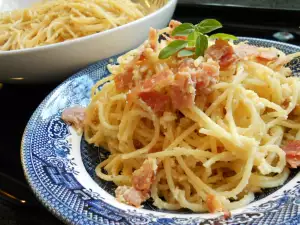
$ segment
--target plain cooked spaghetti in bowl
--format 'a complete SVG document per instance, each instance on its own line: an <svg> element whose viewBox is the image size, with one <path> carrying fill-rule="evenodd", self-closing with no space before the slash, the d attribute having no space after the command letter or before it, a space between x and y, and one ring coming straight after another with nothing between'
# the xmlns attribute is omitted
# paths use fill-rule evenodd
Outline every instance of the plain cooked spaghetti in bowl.
<svg viewBox="0 0 300 225"><path fill-rule="evenodd" d="M91 92L91 101L87 108L71 108L63 111L62 118L84 132L85 139L88 143L105 148L112 154L97 166L96 173L101 179L114 182L118 187L115 192L116 198L120 201L139 208L148 198L152 198L156 207L171 210L186 208L196 212L208 212L226 211L244 206L254 200L254 193L260 192L265 188L277 187L283 184L289 176L290 169L300 166L300 97L299 92L300 81L298 77L293 77L290 69L285 65L300 54L287 55L277 49L252 46L245 43L234 44L230 41L219 39L210 41L202 57L172 55L163 60L159 56L160 52L174 40L186 40L185 37L172 36L172 32L180 23L172 20L168 28L160 30L150 29L149 39L136 49L118 58L118 65L108 65L111 75L97 82ZM189 51L193 47L187 46L183 49Z"/></svg>
<svg viewBox="0 0 300 225"><path fill-rule="evenodd" d="M18 48L15 50L0 50L0 82L14 82L23 83L60 81L79 70L89 65L98 61L124 52L134 48L142 43L146 38L150 27L154 27L158 29L165 27L170 20L175 9L177 0L170 0L163 6L157 10L140 18L130 12L139 10L137 8L126 9L127 3L116 6L110 9L109 6L121 2L118 0L90 0L86 1L78 0L58 0L63 3L70 2L74 3L63 7L58 6L53 8L52 14L50 14L51 10L47 14L39 13L35 15L31 15L33 11L25 13L24 18L27 22L17 18L24 15L17 12L15 20L10 20L8 15L8 23L0 25L0 32L1 46L5 46L11 49ZM16 0L4 0L4 4L10 4L14 3L18 6L20 2ZM110 16L106 18L102 18L100 13L106 13ZM59 1L50 1L44 4L54 4ZM100 10L105 8L108 3L108 9L103 12ZM40 2L40 0L32 0L29 2ZM26 30L19 30L25 25ZM117 26L112 25L108 20L109 20ZM33 27L27 30L26 26ZM118 6L127 10L123 11ZM139 31L139 35L136 35L136 31ZM7 31L8 26L11 30ZM21 49L19 44L23 45ZM84 6L88 6L87 10Z"/></svg>
<svg viewBox="0 0 300 225"><path fill-rule="evenodd" d="M134 3L130 0L52 0L36 4L29 8L16 10L9 12L0 13L0 51L5 51L23 49L52 44L90 35L123 25L143 17L147 14L146 10L139 4Z"/></svg>

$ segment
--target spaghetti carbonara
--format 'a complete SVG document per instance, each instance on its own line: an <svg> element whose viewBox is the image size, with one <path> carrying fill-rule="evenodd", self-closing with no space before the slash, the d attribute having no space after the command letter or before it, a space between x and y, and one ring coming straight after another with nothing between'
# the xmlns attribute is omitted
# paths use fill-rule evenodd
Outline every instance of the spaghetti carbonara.
<svg viewBox="0 0 300 225"><path fill-rule="evenodd" d="M93 34L119 26L123 25L130 22L138 19L146 15L145 9L139 4L134 3L130 0L52 0L37 4L30 8L18 10L10 12L0 13L0 51L14 50L46 45L65 41Z"/></svg>
<svg viewBox="0 0 300 225"><path fill-rule="evenodd" d="M299 78L292 76L291 70L284 65L300 54L286 55L277 49L252 46L245 43L234 44L223 40L210 41L204 55L197 58L172 56L163 60L158 58L159 51L175 38L171 36L171 31L180 23L172 20L168 28L158 30L150 29L149 39L138 48L118 58L118 65L108 65L111 75L99 81L92 89L91 102L85 110L84 127L85 139L91 144L104 147L112 154L97 166L96 173L101 179L114 182L117 186L116 197L119 201L138 207L148 198L152 198L156 207L171 210L186 208L196 212L213 212L230 210L244 206L254 200L254 193L270 188L282 185L289 176L289 167L295 168L299 165L300 153L300 112Z"/></svg>

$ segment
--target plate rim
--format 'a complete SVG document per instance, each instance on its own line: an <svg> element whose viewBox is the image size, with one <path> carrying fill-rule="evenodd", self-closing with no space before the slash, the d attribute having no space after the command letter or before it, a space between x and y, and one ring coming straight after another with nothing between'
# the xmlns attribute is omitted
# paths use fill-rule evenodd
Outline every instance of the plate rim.
<svg viewBox="0 0 300 225"><path fill-rule="evenodd" d="M68 82L78 77L83 76L83 73L88 71L95 65L100 62L104 61L108 61L112 58L116 58L120 56L125 53L121 53L99 61L95 63L89 65L81 70L70 76L54 88L42 101L36 108L30 117L23 132L21 141L20 152L22 169L26 180L31 190L40 203L53 215L63 223L72 224L77 224L77 222L71 219L64 213L54 205L50 202L42 197L42 191L37 187L37 183L33 181L33 178L28 168L29 167L34 165L30 164L33 161L27 161L25 156L26 152L26 137L29 133L31 127L30 125L35 119L39 113L39 109L43 107L54 93ZM256 41L263 42L276 45L280 45L289 48L298 49L300 53L300 46L295 45L278 41L271 40L260 38L249 37L243 36L238 36L239 40L237 41ZM82 215L68 207L67 209L73 211L74 215ZM92 221L89 217L84 217Z"/></svg>

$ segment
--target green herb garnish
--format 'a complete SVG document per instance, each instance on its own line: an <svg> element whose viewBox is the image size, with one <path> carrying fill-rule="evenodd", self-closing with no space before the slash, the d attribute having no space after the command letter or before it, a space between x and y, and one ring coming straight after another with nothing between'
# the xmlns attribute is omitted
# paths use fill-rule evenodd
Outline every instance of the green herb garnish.
<svg viewBox="0 0 300 225"><path fill-rule="evenodd" d="M205 19L198 24L194 25L190 23L183 23L177 27L173 30L171 35L175 37L178 36L186 36L188 40L175 40L173 41L160 51L159 56L160 59L164 59L168 58L172 55L177 54L178 57L185 57L192 56L196 57L203 56L205 51L208 46L208 40L211 39L234 40L238 39L233 35L222 33L218 33L208 36L207 34L217 29L222 28L222 24L218 21L214 19Z"/></svg>
<svg viewBox="0 0 300 225"><path fill-rule="evenodd" d="M200 23L196 25L196 30L199 32L203 33L203 34L212 32L213 31L217 29L222 28L222 24L218 21L214 19L206 19L200 22Z"/></svg>
<svg viewBox="0 0 300 225"><path fill-rule="evenodd" d="M211 34L210 39L215 39L230 40L238 40L238 38L236 36L224 33L217 33L212 35Z"/></svg>
<svg viewBox="0 0 300 225"><path fill-rule="evenodd" d="M194 52L189 50L183 49L184 50L180 50L178 53L178 57L185 57L194 55Z"/></svg>
<svg viewBox="0 0 300 225"><path fill-rule="evenodd" d="M206 49L207 49L208 45L208 38L204 35L200 33L196 40L196 44L195 53L196 57L203 56Z"/></svg>
<svg viewBox="0 0 300 225"><path fill-rule="evenodd" d="M182 23L182 24L175 28L172 32L172 36L185 36L189 34L190 33L194 32L195 28L195 26L193 24L189 23Z"/></svg>
<svg viewBox="0 0 300 225"><path fill-rule="evenodd" d="M186 47L188 43L188 41L180 40L174 40L176 41L172 41L170 44L160 51L159 56L160 59L165 59L169 57L177 52L182 49Z"/></svg>

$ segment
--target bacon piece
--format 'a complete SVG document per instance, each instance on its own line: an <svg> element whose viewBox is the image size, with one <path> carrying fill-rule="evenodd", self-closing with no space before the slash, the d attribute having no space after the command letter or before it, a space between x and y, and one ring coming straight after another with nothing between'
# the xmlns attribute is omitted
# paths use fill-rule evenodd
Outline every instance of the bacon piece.
<svg viewBox="0 0 300 225"><path fill-rule="evenodd" d="M199 66L195 66L193 59L186 59L179 65L178 69L178 73L175 77L175 85L171 86L170 94L172 101L173 106L178 109L191 107L194 103L195 97L195 92L199 94L208 92L208 87L216 82L217 78L219 75L219 67L218 63L213 61L209 62L202 62Z"/></svg>
<svg viewBox="0 0 300 225"><path fill-rule="evenodd" d="M158 37L157 30L152 28L151 26L149 33L149 37L150 47L155 51L157 47Z"/></svg>
<svg viewBox="0 0 300 225"><path fill-rule="evenodd" d="M152 76L152 77L144 81L142 85L144 91L149 91L154 89L158 91L159 90L166 86L170 85L173 81L174 79L174 75L171 70L165 70L161 72Z"/></svg>
<svg viewBox="0 0 300 225"><path fill-rule="evenodd" d="M193 59L187 58L185 59L180 63L178 67L178 71L179 73L182 72L180 73L185 72L190 72L190 68L191 69L195 68L194 61Z"/></svg>
<svg viewBox="0 0 300 225"><path fill-rule="evenodd" d="M132 181L133 187L123 186L119 186L116 190L115 192L117 200L133 206L138 207L142 204L141 203L145 201L150 197L149 194L150 189L156 174L157 168L157 163L156 159L154 159L150 158L150 159L145 160L141 167L137 170L135 170L132 177Z"/></svg>
<svg viewBox="0 0 300 225"><path fill-rule="evenodd" d="M277 68L276 69L281 67L285 65L292 60L292 57L288 55L284 56L281 56L276 59L273 65L273 67Z"/></svg>
<svg viewBox="0 0 300 225"><path fill-rule="evenodd" d="M180 73L189 73L193 82L196 83L196 88L197 92L199 89L199 95L201 90L202 91L210 85L215 83L217 78L219 75L219 67L218 63L213 61L209 62L203 62L198 66L196 67L193 60L189 59L185 59L179 66L178 71Z"/></svg>
<svg viewBox="0 0 300 225"><path fill-rule="evenodd" d="M134 187L123 186L119 186L115 191L116 199L120 202L137 207L140 207L141 203L145 201L150 197L148 193L145 193L135 189Z"/></svg>
<svg viewBox="0 0 300 225"><path fill-rule="evenodd" d="M146 104L152 108L154 112L160 115L172 104L174 109L187 108L191 107L194 103L196 93L207 93L208 86L215 83L219 74L219 67L218 63L211 60L210 62L204 62L196 67L193 59L185 59L180 64L176 75L169 69L154 75L151 78L147 79L139 85L132 89L130 93L129 92L126 99L130 102L139 96ZM169 95L164 93L164 91L168 91Z"/></svg>
<svg viewBox="0 0 300 225"><path fill-rule="evenodd" d="M206 199L206 203L209 211L211 213L219 212L223 211L223 207L221 202L217 199L215 195L209 194L208 194Z"/></svg>
<svg viewBox="0 0 300 225"><path fill-rule="evenodd" d="M135 139L133 139L133 144L136 149L139 149L143 147L144 145L139 141Z"/></svg>
<svg viewBox="0 0 300 225"><path fill-rule="evenodd" d="M157 91L146 91L144 92L140 92L138 95L147 105L151 107L154 112L160 115L167 109L170 104L170 98L168 95L161 93Z"/></svg>
<svg viewBox="0 0 300 225"><path fill-rule="evenodd" d="M295 116L300 116L300 106L298 103L292 111L291 114ZM288 107L287 105L286 109Z"/></svg>
<svg viewBox="0 0 300 225"><path fill-rule="evenodd" d="M152 93L153 92L157 92L159 91L166 86L168 86L173 83L174 77L174 76L171 70L166 70L154 75L150 78L144 81L139 85L132 89L127 95L127 99L130 103L131 102L135 99L141 94L146 99L144 99L146 103L147 99L149 102L149 96L152 96L153 98L157 97L161 97L157 95ZM150 106L154 104L154 101L151 105L147 104L153 109L155 109ZM163 95L163 99L165 99L165 95ZM150 93L146 94L148 93L146 92L152 92Z"/></svg>
<svg viewBox="0 0 300 225"><path fill-rule="evenodd" d="M194 104L195 96L195 90L193 86L193 82L190 77L189 75L176 74L174 83L170 88L170 95L172 102L173 107L176 109L184 108L188 108L192 106Z"/></svg>
<svg viewBox="0 0 300 225"><path fill-rule="evenodd" d="M217 152L220 153L224 152L225 150L226 149L222 146L218 146L217 148Z"/></svg>
<svg viewBox="0 0 300 225"><path fill-rule="evenodd" d="M233 54L229 53L229 54L224 55L219 62L219 63L221 70L224 69L225 69L235 62L237 61L237 59Z"/></svg>
<svg viewBox="0 0 300 225"><path fill-rule="evenodd" d="M216 40L214 45L210 46L206 51L205 53L205 57L209 57L213 59L219 63L221 70L225 69L235 62L237 59L237 58L234 53L233 47L227 42L229 41L221 40Z"/></svg>
<svg viewBox="0 0 300 225"><path fill-rule="evenodd" d="M219 75L219 68L216 62L212 63L214 62L206 63L208 62L203 62L201 65L201 67L204 72L205 76L214 77L218 77Z"/></svg>
<svg viewBox="0 0 300 225"><path fill-rule="evenodd" d="M300 166L300 140L295 140L293 141L289 141L287 145L285 145L282 149L285 151L286 155L286 160L290 167L292 168L296 168Z"/></svg>
<svg viewBox="0 0 300 225"><path fill-rule="evenodd" d="M192 78L195 83L196 81L196 91L197 95L201 94L202 93L206 93L207 91L206 89L211 85L216 83L217 79L219 76L219 67L218 63L214 62L206 63L208 62L204 62L200 64L201 68L202 69L197 72L192 74Z"/></svg>
<svg viewBox="0 0 300 225"><path fill-rule="evenodd" d="M231 217L231 212L229 210L225 209L224 208L220 200L217 199L215 195L209 194L208 194L206 199L206 203L208 208L209 213L222 212L224 213L224 218L225 220Z"/></svg>
<svg viewBox="0 0 300 225"><path fill-rule="evenodd" d="M231 216L231 212L228 210L224 210L224 219L226 220L230 218Z"/></svg>
<svg viewBox="0 0 300 225"><path fill-rule="evenodd" d="M135 170L132 177L132 181L133 187L137 190L148 193L155 178L156 173L157 169L157 163L156 159L148 158L150 159L145 160L141 167L139 169Z"/></svg>
<svg viewBox="0 0 300 225"><path fill-rule="evenodd" d="M61 116L62 120L66 122L68 124L73 126L75 130L77 130L79 131L83 129L85 117L85 107L75 106L66 109L63 111Z"/></svg>
<svg viewBox="0 0 300 225"><path fill-rule="evenodd" d="M162 151L162 148L160 147L155 147L151 148L148 152L149 153L154 153Z"/></svg>
<svg viewBox="0 0 300 225"><path fill-rule="evenodd" d="M181 87L177 85L173 85L170 90L170 95L172 102L172 104L175 109L188 108L192 106L194 102L195 95L184 90L180 88Z"/></svg>
<svg viewBox="0 0 300 225"><path fill-rule="evenodd" d="M196 82L196 90L200 90L204 88L206 86L206 82L202 81L198 81L200 82Z"/></svg>
<svg viewBox="0 0 300 225"><path fill-rule="evenodd" d="M171 20L169 24L169 28L174 29L178 26L182 24L182 23L176 20Z"/></svg>
<svg viewBox="0 0 300 225"><path fill-rule="evenodd" d="M243 59L247 59L248 56L257 56L258 54L258 47L250 45L243 43L239 43L241 44L236 45L235 50L234 48L235 53L239 58Z"/></svg>
<svg viewBox="0 0 300 225"><path fill-rule="evenodd" d="M283 103L282 102L282 107L285 109L287 109L289 105L290 101L291 100L285 99Z"/></svg>
<svg viewBox="0 0 300 225"><path fill-rule="evenodd" d="M270 49L266 49L260 50L258 55L257 58L260 59L268 61L272 61L277 59L278 57L277 58L278 52L277 53L276 49L272 49L272 48Z"/></svg>
<svg viewBox="0 0 300 225"><path fill-rule="evenodd" d="M131 68L129 68L123 73L116 76L115 77L114 79L117 91L124 91L130 89L132 87L132 83L133 73L132 74L133 69Z"/></svg>
<svg viewBox="0 0 300 225"><path fill-rule="evenodd" d="M247 57L256 57L257 61L260 63L265 64L271 61L277 60L278 58L278 53L276 49L270 48L261 48L243 43L241 43L235 47L235 53L239 58L243 59L247 59Z"/></svg>
<svg viewBox="0 0 300 225"><path fill-rule="evenodd" d="M187 36L173 36L173 39L176 40L187 40Z"/></svg>

